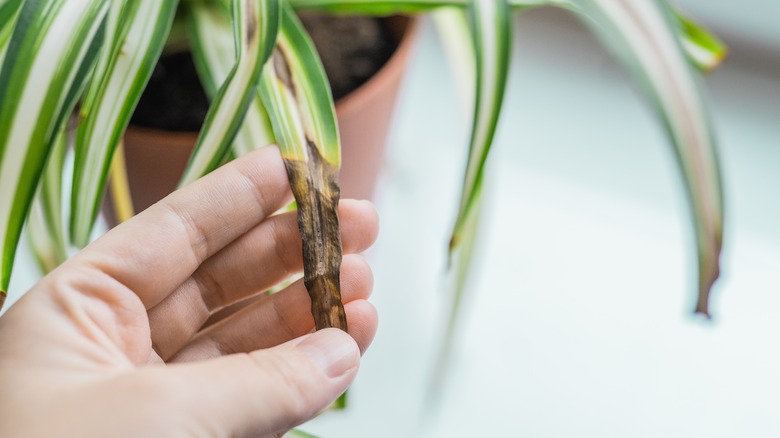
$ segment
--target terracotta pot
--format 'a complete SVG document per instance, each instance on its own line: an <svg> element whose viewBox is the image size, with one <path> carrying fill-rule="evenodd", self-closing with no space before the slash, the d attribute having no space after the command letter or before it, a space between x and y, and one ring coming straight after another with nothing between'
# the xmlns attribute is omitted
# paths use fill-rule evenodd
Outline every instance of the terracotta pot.
<svg viewBox="0 0 780 438"><path fill-rule="evenodd" d="M379 174L383 163L389 130L400 83L411 53L416 25L415 20L407 17L390 17L391 33L397 38L398 47L386 64L367 82L335 103L342 143L342 168L340 176L343 198L371 199L374 194ZM125 135L125 156L129 182L135 211L142 211L174 190L196 141L197 133L167 131L130 126ZM104 211L110 224L116 224L113 209L107 207Z"/></svg>

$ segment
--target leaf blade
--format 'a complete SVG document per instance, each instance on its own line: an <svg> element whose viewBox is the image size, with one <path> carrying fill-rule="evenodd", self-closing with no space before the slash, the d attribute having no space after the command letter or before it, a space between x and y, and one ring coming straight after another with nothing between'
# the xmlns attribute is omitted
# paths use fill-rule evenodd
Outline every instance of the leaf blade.
<svg viewBox="0 0 780 438"><path fill-rule="evenodd" d="M66 116L72 109L85 84L87 73L93 64L102 41L103 20L107 10L107 3L103 0L28 0L23 6L0 73L0 186L14 195L0 198L0 242L2 249L0 268L0 296L6 294L16 248L24 221L28 213L37 183L52 144Z"/></svg>
<svg viewBox="0 0 780 438"><path fill-rule="evenodd" d="M347 331L347 323L340 292L339 269L342 255L337 206L339 197L338 174L341 159L339 138L333 101L325 73L313 44L290 7L285 7L278 46L270 62L265 67L260 87L286 167L291 187L297 203L299 230L303 239L304 282L311 298L313 315L317 329L335 327Z"/></svg>
<svg viewBox="0 0 780 438"><path fill-rule="evenodd" d="M452 250L457 244L460 232L471 209L477 205L480 195L485 166L501 112L508 74L511 52L512 30L510 9L504 0L478 0L473 2L471 31L473 40L476 65L476 90L474 96L474 106L472 128L469 144L469 154L457 217L450 244Z"/></svg>
<svg viewBox="0 0 780 438"><path fill-rule="evenodd" d="M236 63L214 99L207 115L197 143L180 183L183 185L200 177L219 166L228 152L255 94L263 67L270 56L277 38L281 17L280 0L234 0L232 4L232 14L236 46Z"/></svg>
<svg viewBox="0 0 780 438"><path fill-rule="evenodd" d="M686 189L697 242L698 288L695 311L707 315L710 291L720 272L719 263L723 231L723 198L718 158L710 120L700 88L699 78L680 46L672 15L656 2L642 2L626 0L578 0L589 18L588 22L622 62L640 80L663 122L673 145Z"/></svg>
<svg viewBox="0 0 780 438"><path fill-rule="evenodd" d="M192 6L189 19L190 23L193 58L203 85L208 95L212 98L216 95L219 88L229 76L228 66L235 65L235 55L232 49L233 41L233 33L223 8L205 3L197 3ZM233 145L233 150L240 156L245 154L256 148L275 143L275 137L258 89L247 111L244 121L240 127Z"/></svg>
<svg viewBox="0 0 780 438"><path fill-rule="evenodd" d="M134 0L122 8L122 3L114 3L115 9L121 10L122 20L119 28L110 36L101 60L87 94L76 136L74 168L71 202L70 231L71 241L81 248L87 244L98 213L112 158L135 108L161 54L177 8L178 1Z"/></svg>
<svg viewBox="0 0 780 438"><path fill-rule="evenodd" d="M67 146L68 133L62 129L56 140L45 167L29 216L26 230L31 250L42 273L46 274L54 269L67 259L67 246L65 242L64 230L62 218L62 193L63 171Z"/></svg>

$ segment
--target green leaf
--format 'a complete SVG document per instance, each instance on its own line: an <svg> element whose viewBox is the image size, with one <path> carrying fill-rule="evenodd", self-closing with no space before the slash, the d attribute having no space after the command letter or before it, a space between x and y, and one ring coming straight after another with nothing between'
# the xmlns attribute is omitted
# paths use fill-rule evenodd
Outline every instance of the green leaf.
<svg viewBox="0 0 780 438"><path fill-rule="evenodd" d="M0 242L2 249L0 264L0 295L4 295L7 290L15 252L23 224L28 213L39 178L50 150L66 116L70 113L85 84L87 76L99 51L102 38L104 18L108 9L108 2L104 0L27 0L24 4L10 42L0 77L0 186L9 196L0 196Z"/></svg>
<svg viewBox="0 0 780 438"><path fill-rule="evenodd" d="M308 142L313 143L322 157L331 165L340 167L340 143L333 101L329 83L323 67L315 48L302 25L292 11L285 7L282 31L271 62L266 65L261 91L270 115L276 136L279 140L283 155L296 159L308 159ZM270 105L276 106L275 111L271 110ZM278 110L282 104L286 109ZM287 116L281 117L280 112Z"/></svg>
<svg viewBox="0 0 780 438"><path fill-rule="evenodd" d="M6 51L22 5L24 0L0 0L0 64L1 66Z"/></svg>
<svg viewBox="0 0 780 438"><path fill-rule="evenodd" d="M216 95L219 88L229 76L231 66L235 64L235 56L232 30L225 10L217 5L202 3L196 3L192 8L189 18L190 23L193 58L206 93L212 98ZM247 111L244 121L239 130L233 145L233 149L238 156L243 155L256 148L275 143L273 132L258 89Z"/></svg>
<svg viewBox="0 0 780 438"><path fill-rule="evenodd" d="M726 46L718 37L677 10L671 9L680 28L683 48L689 58L701 71L708 72L715 68L724 60L727 55L728 50Z"/></svg>
<svg viewBox="0 0 780 438"><path fill-rule="evenodd" d="M71 206L70 233L72 242L81 248L88 243L91 231L99 211L112 157L144 89L161 54L177 8L177 1L135 0L123 5L122 1L111 4L114 10L109 14L109 41L96 68L82 108L75 143L75 156ZM115 23L110 19L120 14L115 11L121 11L121 20Z"/></svg>
<svg viewBox="0 0 780 438"><path fill-rule="evenodd" d="M232 5L232 15L234 34L236 61L233 68L215 97L207 115L197 143L180 183L183 185L196 179L218 167L229 150L234 139L255 96L262 69L273 49L279 28L281 15L280 0L233 0Z"/></svg>
<svg viewBox="0 0 780 438"><path fill-rule="evenodd" d="M675 149L678 162L684 178L693 219L698 250L698 294L695 311L709 315L708 303L710 291L719 274L719 260L722 243L723 221L723 205L720 172L710 120L700 88L699 77L680 46L675 19L668 10L654 1L639 2L606 0L578 0L595 31L644 86L666 128Z"/></svg>
<svg viewBox="0 0 780 438"><path fill-rule="evenodd" d="M55 142L45 167L29 216L26 230L31 249L42 273L45 274L53 270L67 259L67 246L65 241L62 217L62 193L63 171L67 146L68 135L65 129L62 129Z"/></svg>

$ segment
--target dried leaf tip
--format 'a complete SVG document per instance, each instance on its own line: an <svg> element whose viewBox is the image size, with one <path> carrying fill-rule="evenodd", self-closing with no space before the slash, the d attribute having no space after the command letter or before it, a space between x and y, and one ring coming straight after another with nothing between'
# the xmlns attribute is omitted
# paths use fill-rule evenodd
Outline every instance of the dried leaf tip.
<svg viewBox="0 0 780 438"><path fill-rule="evenodd" d="M347 331L347 323L340 292L340 268L342 256L341 239L337 209L340 193L338 182L338 167L326 162L312 141L307 141L307 160L285 159L285 163L292 190L298 205L298 219L299 229L303 243L304 282L311 299L311 308L317 330L325 328L338 328Z"/></svg>

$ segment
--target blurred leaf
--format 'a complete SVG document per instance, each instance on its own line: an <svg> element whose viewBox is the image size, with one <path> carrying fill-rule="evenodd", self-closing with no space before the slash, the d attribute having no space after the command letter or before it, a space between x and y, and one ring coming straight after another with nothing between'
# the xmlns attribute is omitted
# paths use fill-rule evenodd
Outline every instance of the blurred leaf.
<svg viewBox="0 0 780 438"><path fill-rule="evenodd" d="M295 429L288 431L284 436L284 437L295 438L318 438L314 435L312 435L297 429Z"/></svg>
<svg viewBox="0 0 780 438"><path fill-rule="evenodd" d="M280 0L233 0L231 9L232 15L236 62L213 100L194 150L180 183L182 185L195 180L219 166L231 146L253 100L263 67L270 56L277 38L280 22Z"/></svg>
<svg viewBox="0 0 780 438"><path fill-rule="evenodd" d="M121 139L114 152L113 158L111 161L109 174L110 180L111 199L115 216L118 223L122 223L132 218L135 214L126 166L124 147L124 143Z"/></svg>
<svg viewBox="0 0 780 438"><path fill-rule="evenodd" d="M15 253L23 224L27 216L46 160L66 117L71 111L84 88L88 74L92 67L103 42L104 18L108 9L108 2L104 0L27 0L23 6L7 50L0 76L0 187L10 196L0 196L0 242L2 246L2 257L0 261L0 301L4 300L9 282Z"/></svg>
<svg viewBox="0 0 780 438"><path fill-rule="evenodd" d="M492 143L502 106L510 62L512 34L511 12L505 0L478 0L473 2L470 12L471 28L476 65L476 85L473 120L468 159L463 188L455 226L450 243L451 250L457 246L462 228L470 209L475 208L479 201L485 165Z"/></svg>
<svg viewBox="0 0 780 438"><path fill-rule="evenodd" d="M22 5L24 0L0 0L0 64L1 66L6 51Z"/></svg>
<svg viewBox="0 0 780 438"><path fill-rule="evenodd" d="M683 48L688 56L700 70L707 72L718 66L726 57L728 50L725 44L715 35L702 26L696 23L676 10L672 10L680 27Z"/></svg>
<svg viewBox="0 0 780 438"><path fill-rule="evenodd" d="M685 182L697 240L699 273L696 312L709 315L708 303L710 291L719 274L719 258L722 244L723 208L720 173L710 121L700 88L699 77L680 46L674 17L656 1L606 0L577 0L590 20L586 20L601 38L644 86L663 121L674 147Z"/></svg>
<svg viewBox="0 0 780 438"><path fill-rule="evenodd" d="M235 56L233 34L229 21L224 9L209 3L198 3L193 5L190 15L192 50L193 58L204 88L209 97L213 98L230 73L230 66L235 65ZM273 132L258 89L255 94L234 142L233 149L238 156L243 155L256 148L275 143Z"/></svg>
<svg viewBox="0 0 780 438"><path fill-rule="evenodd" d="M468 11L453 9L437 13L437 23L444 36L445 46L460 75L461 80L471 79L475 85L474 95L465 98L473 103L473 119L468 159L457 217L449 248L449 275L451 280L447 284L448 296L451 302L444 337L436 368L437 380L442 378L452 344L461 306L463 301L475 242L477 238L477 224L482 202L485 164L491 147L501 111L511 58L512 24L511 10L506 0L477 0L472 3ZM440 382L434 379L434 391ZM465 39L462 35L470 35L472 40Z"/></svg>
<svg viewBox="0 0 780 438"><path fill-rule="evenodd" d="M42 273L45 274L53 270L67 259L67 248L64 236L64 230L62 218L62 194L63 170L67 146L68 133L62 128L53 146L38 187L29 216L26 230L30 247Z"/></svg>
<svg viewBox="0 0 780 438"><path fill-rule="evenodd" d="M126 4L122 1L114 1L107 20L108 26L107 38L110 43L105 45L80 111L80 121L76 136L74 170L70 214L70 233L72 242L81 248L88 243L91 231L98 214L112 158L135 108L161 54L177 8L178 1L134 0Z"/></svg>

